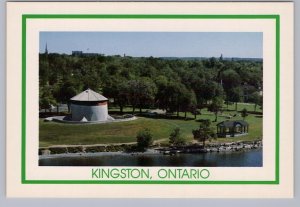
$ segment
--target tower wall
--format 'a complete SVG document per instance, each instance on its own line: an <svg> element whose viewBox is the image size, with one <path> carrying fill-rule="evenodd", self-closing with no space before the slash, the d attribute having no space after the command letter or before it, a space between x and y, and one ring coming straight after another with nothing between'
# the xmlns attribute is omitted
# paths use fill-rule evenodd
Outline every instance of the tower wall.
<svg viewBox="0 0 300 207"><path fill-rule="evenodd" d="M86 105L81 105L77 103L72 103L71 106L72 120L75 121L80 121L84 119L84 118L88 121L106 121L108 118L108 109L107 104L97 105L90 106Z"/></svg>

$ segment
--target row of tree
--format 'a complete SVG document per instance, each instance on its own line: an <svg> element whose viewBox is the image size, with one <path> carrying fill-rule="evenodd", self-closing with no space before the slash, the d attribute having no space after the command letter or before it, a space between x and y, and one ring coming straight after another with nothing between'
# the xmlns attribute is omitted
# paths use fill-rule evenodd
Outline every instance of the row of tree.
<svg viewBox="0 0 300 207"><path fill-rule="evenodd" d="M115 105L120 107L121 114L124 107L131 106L134 112L138 109L153 107L163 109L169 112L184 112L191 111L196 115L198 110L207 107L217 114L224 101L228 103L233 102L237 103L241 101L255 103L255 110L257 105L261 105L262 99L260 93L262 89L262 62L258 61L240 60L238 61L213 58L205 59L176 59L156 58L150 57L146 58L94 55L96 56L76 56L61 54L40 54L39 66L40 100L40 108L49 108L50 105L57 105L61 103L67 103L70 98L85 89L90 88L102 94L112 100Z"/></svg>

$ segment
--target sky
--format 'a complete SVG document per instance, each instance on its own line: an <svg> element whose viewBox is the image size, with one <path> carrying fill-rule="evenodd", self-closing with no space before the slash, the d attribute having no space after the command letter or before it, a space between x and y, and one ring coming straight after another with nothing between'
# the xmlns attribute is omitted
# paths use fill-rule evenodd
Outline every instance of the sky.
<svg viewBox="0 0 300 207"><path fill-rule="evenodd" d="M40 32L40 41L39 52L44 54L47 43L48 53L60 53L71 54L73 50L94 53L100 53L106 55L125 55L136 57L147 57L151 56L156 57L220 57L221 53L225 57L256 58L262 58L263 54L263 34L260 32Z"/></svg>

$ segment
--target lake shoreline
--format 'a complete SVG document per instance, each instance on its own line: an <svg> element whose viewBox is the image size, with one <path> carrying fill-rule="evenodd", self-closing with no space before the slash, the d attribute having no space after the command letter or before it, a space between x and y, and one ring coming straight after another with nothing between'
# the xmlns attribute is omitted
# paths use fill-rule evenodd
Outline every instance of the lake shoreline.
<svg viewBox="0 0 300 207"><path fill-rule="evenodd" d="M262 153L263 151L261 147L256 149L246 149L239 151L227 151L204 153L179 153L166 155L161 152L153 150L149 150L143 153L108 152L86 153L54 154L52 155L43 155L39 156L39 166L104 166L141 167L262 167L263 165Z"/></svg>
<svg viewBox="0 0 300 207"><path fill-rule="evenodd" d="M162 147L158 145L152 146L144 152L131 151L130 149L136 145L134 144L124 144L102 145L104 144L96 145L72 145L56 146L45 148L39 148L39 158L50 157L58 154L60 158L61 157L73 155L77 155L81 156L93 154L97 153L114 154L145 155L153 155L157 154L172 155L179 153L199 153L220 152L241 151L262 148L262 140L256 140L254 141L242 141L226 143L209 143L205 145L205 149L201 144L194 144L182 146L174 146Z"/></svg>

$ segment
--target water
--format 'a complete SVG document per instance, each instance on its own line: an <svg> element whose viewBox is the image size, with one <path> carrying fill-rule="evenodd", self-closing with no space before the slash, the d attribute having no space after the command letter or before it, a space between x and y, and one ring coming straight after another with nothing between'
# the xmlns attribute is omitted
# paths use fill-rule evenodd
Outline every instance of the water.
<svg viewBox="0 0 300 207"><path fill-rule="evenodd" d="M39 164L41 166L166 166L205 167L203 166L212 167L260 167L263 165L262 160L262 149L255 150L236 152L224 152L216 153L218 152L199 154L179 154L171 156L167 155L159 154L142 154L134 155L122 153L99 153L64 155L55 155L47 157L40 157Z"/></svg>

